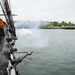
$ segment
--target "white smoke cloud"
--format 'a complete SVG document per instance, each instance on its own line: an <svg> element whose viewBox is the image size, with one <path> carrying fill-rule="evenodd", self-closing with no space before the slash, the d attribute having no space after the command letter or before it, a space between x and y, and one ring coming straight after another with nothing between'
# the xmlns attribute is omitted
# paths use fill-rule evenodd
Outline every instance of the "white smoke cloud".
<svg viewBox="0 0 75 75"><path fill-rule="evenodd" d="M38 49L38 48L44 48L47 47L49 43L49 38L46 36L46 33L43 32L42 30L39 29L39 30L38 29L31 29L31 30L27 30L27 31L23 29L19 29L19 30L17 30L17 35L18 35L18 41L16 42L16 45L18 45L18 47L21 47L21 48L26 48L27 46L28 48L34 48L35 50L36 48ZM28 34L27 36L26 34ZM43 34L44 33L44 34ZM28 36L29 35L29 36ZM31 36L30 36L31 35Z"/></svg>
<svg viewBox="0 0 75 75"><path fill-rule="evenodd" d="M31 36L32 34L32 32L30 30L26 29L18 29L17 32L17 36L21 37L26 36Z"/></svg>

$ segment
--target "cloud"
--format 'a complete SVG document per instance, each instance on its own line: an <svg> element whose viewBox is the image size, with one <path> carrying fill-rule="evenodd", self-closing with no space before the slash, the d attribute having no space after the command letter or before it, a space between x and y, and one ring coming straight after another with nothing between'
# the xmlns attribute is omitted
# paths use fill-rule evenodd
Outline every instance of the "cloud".
<svg viewBox="0 0 75 75"><path fill-rule="evenodd" d="M69 21L73 21L74 23L74 19L75 15L74 16L75 12L75 8L74 10L75 4L75 0L9 0L11 1L11 5L12 11L13 13L18 14L18 16L13 18L16 20L47 20L51 21L56 20L60 21L61 19L61 21L64 20Z"/></svg>

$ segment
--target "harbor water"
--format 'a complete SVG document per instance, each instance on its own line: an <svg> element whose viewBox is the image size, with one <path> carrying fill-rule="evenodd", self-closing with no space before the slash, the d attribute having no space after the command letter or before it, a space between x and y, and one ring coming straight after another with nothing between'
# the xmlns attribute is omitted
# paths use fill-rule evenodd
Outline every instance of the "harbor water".
<svg viewBox="0 0 75 75"><path fill-rule="evenodd" d="M18 40L16 42L16 46L18 49L18 51L28 51L30 53L32 50L33 52L34 53L30 56L26 57L23 61L23 62L18 65L19 71L21 75L75 75L75 30L71 30L59 29L28 29L30 30L22 29L17 29L17 34ZM23 54L17 54L18 57L21 56L25 55ZM28 31L28 35L27 33Z"/></svg>

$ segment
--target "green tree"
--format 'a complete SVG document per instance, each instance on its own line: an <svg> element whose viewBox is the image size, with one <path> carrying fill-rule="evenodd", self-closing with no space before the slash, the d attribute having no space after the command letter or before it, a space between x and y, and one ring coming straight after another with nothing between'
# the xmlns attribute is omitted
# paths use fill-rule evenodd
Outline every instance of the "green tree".
<svg viewBox="0 0 75 75"><path fill-rule="evenodd" d="M63 21L61 22L61 26L67 26L67 22Z"/></svg>
<svg viewBox="0 0 75 75"><path fill-rule="evenodd" d="M53 26L59 26L59 22L54 21L53 24Z"/></svg>
<svg viewBox="0 0 75 75"><path fill-rule="evenodd" d="M74 25L70 22L69 21L68 26L72 26Z"/></svg>

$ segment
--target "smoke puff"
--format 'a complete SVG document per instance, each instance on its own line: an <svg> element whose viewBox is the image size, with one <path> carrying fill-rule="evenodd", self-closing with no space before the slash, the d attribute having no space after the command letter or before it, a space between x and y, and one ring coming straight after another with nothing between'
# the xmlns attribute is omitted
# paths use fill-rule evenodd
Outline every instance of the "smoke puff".
<svg viewBox="0 0 75 75"><path fill-rule="evenodd" d="M17 35L22 37L23 36L31 36L32 34L32 32L30 30L26 29L18 29L17 31Z"/></svg>
<svg viewBox="0 0 75 75"><path fill-rule="evenodd" d="M37 48L38 49L38 48L44 48L44 47L47 47L49 43L49 40L48 37L45 35L45 32L43 30L40 30L40 29L39 30L38 29L31 29L31 30L19 29L17 30L17 33L19 37L17 42L18 47L22 47L23 49L24 47L33 48L36 49ZM31 35L31 36L27 36L26 34ZM33 33L33 34L32 33ZM32 34L32 35L31 34Z"/></svg>

